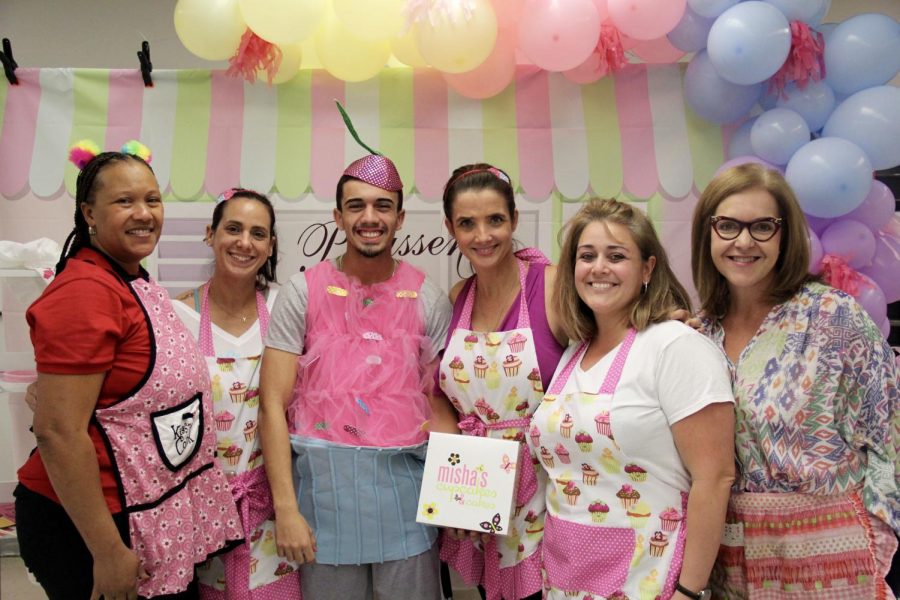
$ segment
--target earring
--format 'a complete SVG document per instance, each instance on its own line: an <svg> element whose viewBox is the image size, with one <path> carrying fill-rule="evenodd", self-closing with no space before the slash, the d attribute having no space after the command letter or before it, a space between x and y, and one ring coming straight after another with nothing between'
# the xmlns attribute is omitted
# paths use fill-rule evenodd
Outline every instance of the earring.
<svg viewBox="0 0 900 600"><path fill-rule="evenodd" d="M90 236L96 236L97 232L96 226L92 225L88 225L88 232Z"/></svg>
<svg viewBox="0 0 900 600"><path fill-rule="evenodd" d="M648 281L644 281L642 284L642 288L641 292L642 294L646 294L648 289Z"/></svg>

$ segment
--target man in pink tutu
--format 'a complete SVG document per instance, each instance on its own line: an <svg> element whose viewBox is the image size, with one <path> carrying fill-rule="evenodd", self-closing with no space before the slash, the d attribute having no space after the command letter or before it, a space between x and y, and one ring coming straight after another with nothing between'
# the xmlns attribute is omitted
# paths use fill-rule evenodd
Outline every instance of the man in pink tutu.
<svg viewBox="0 0 900 600"><path fill-rule="evenodd" d="M271 315L261 377L261 407L259 421L265 464L272 489L277 520L276 541L278 555L301 563L301 583L305 598L369 599L398 597L427 600L440 599L439 561L436 546L437 530L415 522L428 431L457 431L453 407L430 396L428 381L446 336L451 310L444 292L417 269L390 256L395 234L403 226L402 183L393 162L375 153L349 164L338 183L334 222L346 235L346 254L295 275L282 287Z"/></svg>

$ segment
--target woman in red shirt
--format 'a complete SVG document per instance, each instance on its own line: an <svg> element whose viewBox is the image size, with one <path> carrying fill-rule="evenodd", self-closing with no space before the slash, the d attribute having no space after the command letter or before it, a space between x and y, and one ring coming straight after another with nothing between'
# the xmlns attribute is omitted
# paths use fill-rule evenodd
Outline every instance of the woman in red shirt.
<svg viewBox="0 0 900 600"><path fill-rule="evenodd" d="M38 371L34 427L38 448L20 470L15 502L22 557L50 598L196 597L193 565L242 537L225 478L213 460L215 445L207 374L193 340L174 314L167 293L150 278L139 263L154 251L163 225L163 205L158 185L149 164L130 145L127 152L89 153L82 163L76 186L75 228L67 243L54 280L27 313ZM194 526L201 519L207 526Z"/></svg>

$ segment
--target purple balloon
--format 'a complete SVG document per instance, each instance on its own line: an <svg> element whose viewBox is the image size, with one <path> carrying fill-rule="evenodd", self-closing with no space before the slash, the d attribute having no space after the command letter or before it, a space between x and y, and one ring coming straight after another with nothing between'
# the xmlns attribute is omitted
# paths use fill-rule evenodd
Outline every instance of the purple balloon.
<svg viewBox="0 0 900 600"><path fill-rule="evenodd" d="M806 214L805 216L809 227L819 236L828 227L835 222L835 219L827 218L821 218Z"/></svg>
<svg viewBox="0 0 900 600"><path fill-rule="evenodd" d="M810 257L809 272L815 274L820 273L822 266L822 259L824 255L823 247L817 235L812 229L808 227L807 230L810 247Z"/></svg>
<svg viewBox="0 0 900 600"><path fill-rule="evenodd" d="M755 154L770 162L780 165L786 165L793 154L805 144L810 141L810 129L803 117L795 111L787 108L776 107L761 114L754 123L751 129L751 145Z"/></svg>
<svg viewBox="0 0 900 600"><path fill-rule="evenodd" d="M750 137L750 132L757 118L751 118L741 125L730 137L727 155L729 159L745 156L749 156L754 154L751 144Z"/></svg>
<svg viewBox="0 0 900 600"><path fill-rule="evenodd" d="M900 238L885 232L880 232L875 235L875 243L876 247L874 256L870 265L859 271L878 283L889 303L900 301Z"/></svg>
<svg viewBox="0 0 900 600"><path fill-rule="evenodd" d="M890 337L891 325L889 317L885 317L880 327L881 332L886 339Z"/></svg>
<svg viewBox="0 0 900 600"><path fill-rule="evenodd" d="M887 301L884 293L878 285L873 280L866 276L861 274L862 281L859 284L859 290L856 296L856 300L867 312L875 324L880 324L887 316Z"/></svg>
<svg viewBox="0 0 900 600"><path fill-rule="evenodd" d="M851 219L843 218L830 225L821 235L821 243L826 254L843 257L851 268L859 269L870 265L875 253L875 240L872 232L866 225Z"/></svg>
<svg viewBox="0 0 900 600"><path fill-rule="evenodd" d="M706 49L696 53L689 63L684 76L684 93L685 99L692 110L703 119L716 124L729 123L745 116L755 104L759 97L762 89L762 84L742 85L733 83L721 77L711 62Z"/></svg>
<svg viewBox="0 0 900 600"><path fill-rule="evenodd" d="M674 47L687 53L699 51L706 47L708 34L716 17L707 18L700 16L691 9L690 5L687 5L681 20L672 31L667 34L669 41Z"/></svg>
<svg viewBox="0 0 900 600"><path fill-rule="evenodd" d="M731 159L722 164L715 172L714 176L717 176L729 168L748 163L754 163L759 164L765 168L784 173L782 169L754 155L746 155L744 156L739 156Z"/></svg>
<svg viewBox="0 0 900 600"><path fill-rule="evenodd" d="M861 205L853 211L848 213L847 217L863 223L874 231L878 231L888 223L895 214L895 200L892 192L889 187L880 181L874 180L869 193Z"/></svg>

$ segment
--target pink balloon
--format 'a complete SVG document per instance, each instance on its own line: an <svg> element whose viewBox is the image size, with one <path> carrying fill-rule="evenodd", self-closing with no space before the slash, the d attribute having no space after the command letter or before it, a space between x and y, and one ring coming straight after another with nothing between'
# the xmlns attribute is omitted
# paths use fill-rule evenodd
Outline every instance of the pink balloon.
<svg viewBox="0 0 900 600"><path fill-rule="evenodd" d="M491 4L494 9L497 19L498 28L516 27L521 15L523 4L523 0L491 0Z"/></svg>
<svg viewBox="0 0 900 600"><path fill-rule="evenodd" d="M809 273L817 274L821 271L822 265L822 260L824 253L822 245L817 235L811 228L807 228L809 242L810 244L810 256Z"/></svg>
<svg viewBox="0 0 900 600"><path fill-rule="evenodd" d="M608 0L608 8L610 17L621 32L633 38L641 40L652 40L665 36L679 23L684 13L686 5L686 0Z"/></svg>
<svg viewBox="0 0 900 600"><path fill-rule="evenodd" d="M549 71L564 71L575 68L584 62L595 48L600 37L600 19L597 9L592 0L526 0L519 23L519 47L532 63Z"/></svg>
<svg viewBox="0 0 900 600"><path fill-rule="evenodd" d="M598 12L601 24L609 18L608 5L608 0L592 0Z"/></svg>
<svg viewBox="0 0 900 600"><path fill-rule="evenodd" d="M722 164L715 172L715 176L717 176L728 169L740 165L748 163L754 163L759 164L764 167L770 169L783 173L782 169L754 155L746 155L744 156L739 156L731 159Z"/></svg>
<svg viewBox="0 0 900 600"><path fill-rule="evenodd" d="M641 41L633 48L633 52L639 57L647 63L656 64L669 64L677 61L686 54L672 45L666 36L653 40Z"/></svg>
<svg viewBox="0 0 900 600"><path fill-rule="evenodd" d="M601 57L599 53L595 51L580 65L572 69L563 72L563 75L572 82L583 85L589 84L597 81L608 74L608 69L603 65Z"/></svg>
<svg viewBox="0 0 900 600"><path fill-rule="evenodd" d="M845 216L863 223L874 231L881 229L891 220L895 212L895 200L892 192L889 187L880 181L874 180L868 194L861 205Z"/></svg>
<svg viewBox="0 0 900 600"><path fill-rule="evenodd" d="M513 31L506 29L499 29L494 49L491 54L481 65L470 71L456 74L442 73L443 77L449 86L461 95L475 99L484 99L500 93L507 87L514 77L516 67L515 54L515 35Z"/></svg>
<svg viewBox="0 0 900 600"><path fill-rule="evenodd" d="M866 311L875 324L881 324L887 316L887 303L885 295L879 286L871 279L865 275L861 275L862 280L859 285L859 291L855 297L857 301Z"/></svg>
<svg viewBox="0 0 900 600"><path fill-rule="evenodd" d="M871 264L859 271L878 283L889 303L900 301L900 235L895 236L889 233L881 232L875 234L876 250Z"/></svg>
<svg viewBox="0 0 900 600"><path fill-rule="evenodd" d="M875 239L871 230L862 223L848 218L842 218L836 221L822 232L820 238L824 252L828 254L843 257L851 268L859 269L870 265L875 253Z"/></svg>

